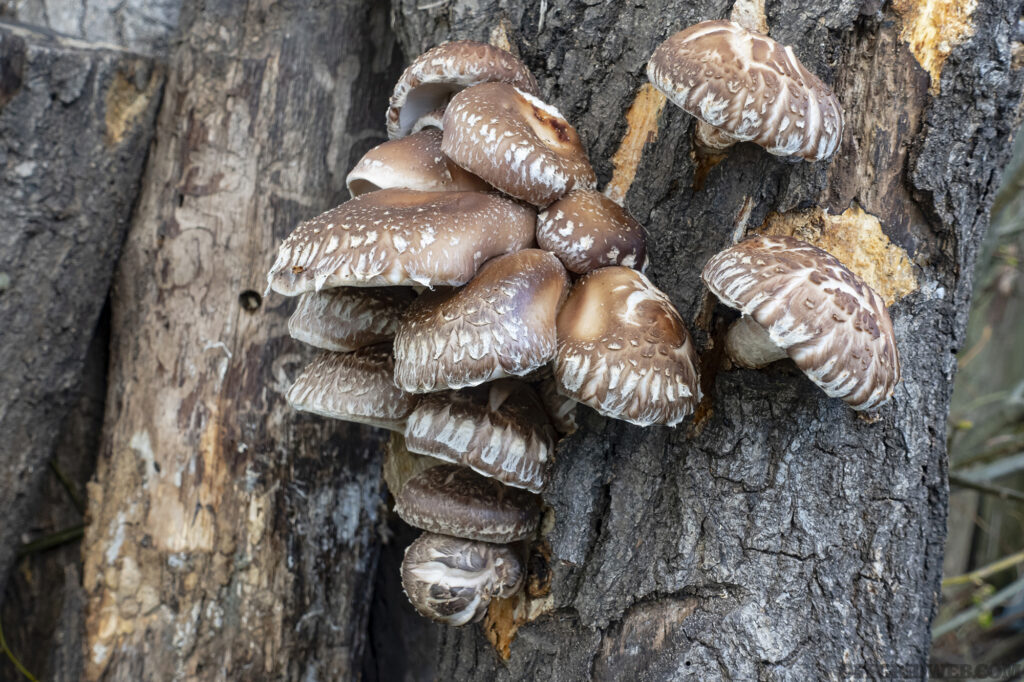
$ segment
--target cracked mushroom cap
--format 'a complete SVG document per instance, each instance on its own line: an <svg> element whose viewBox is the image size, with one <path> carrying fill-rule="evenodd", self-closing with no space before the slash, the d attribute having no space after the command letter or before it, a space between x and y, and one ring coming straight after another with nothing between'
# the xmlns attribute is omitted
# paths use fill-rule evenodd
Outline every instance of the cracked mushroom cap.
<svg viewBox="0 0 1024 682"><path fill-rule="evenodd" d="M833 91L800 63L790 47L781 45L767 36L749 31L734 22L720 20L702 22L675 34L659 45L649 61L647 71L650 82L676 105L737 141L753 141L775 155L800 157L809 161L827 159L836 151L842 135L843 123L841 108Z"/></svg>
<svg viewBox="0 0 1024 682"><path fill-rule="evenodd" d="M453 94L467 87L493 81L509 83L526 92L536 95L538 90L536 81L525 65L511 53L488 44L471 41L452 41L433 48L422 54L405 69L394 89L387 114L387 128L389 137L393 139L407 135L420 118L439 108L444 108Z"/></svg>
<svg viewBox="0 0 1024 682"><path fill-rule="evenodd" d="M646 237L643 227L619 205L596 190L573 190L538 214L537 241L540 247L557 255L568 270L576 274L583 274L604 266L621 265L643 271L647 266Z"/></svg>
<svg viewBox="0 0 1024 682"><path fill-rule="evenodd" d="M701 277L711 291L724 303L748 316L763 329L774 344L784 351L807 376L831 397L841 398L856 410L872 409L888 401L900 379L900 363L892 325L883 298L827 251L791 237L755 236L716 254L704 267Z"/></svg>
<svg viewBox="0 0 1024 682"><path fill-rule="evenodd" d="M558 317L558 351L555 362L555 374L561 392L607 416L644 426L655 424L675 425L692 412L701 399L696 351L679 314L668 298L641 273L626 267L614 266L596 270L582 277L573 288Z"/></svg>
<svg viewBox="0 0 1024 682"><path fill-rule="evenodd" d="M272 290L288 296L340 286L458 286L469 281L485 261L498 255L523 249L532 243L535 231L535 215L532 209L493 193L471 192L422 192L406 189L384 189L357 197L298 226L280 247L277 260L267 276Z"/></svg>
<svg viewBox="0 0 1024 682"><path fill-rule="evenodd" d="M290 337L316 347L337 352L349 352L365 346L373 345L392 339L396 332L398 323L415 296L411 289L399 287L365 288L341 287L318 292L308 292L301 295L297 307L289 319L288 326Z"/></svg>
<svg viewBox="0 0 1024 682"><path fill-rule="evenodd" d="M546 206L575 188L588 189L595 187L596 178L576 131L554 107L506 83L488 83L467 89L455 95L444 114L442 150L456 163L505 193L538 206Z"/></svg>
<svg viewBox="0 0 1024 682"><path fill-rule="evenodd" d="M509 376L523 376L549 362L554 356L556 345L555 318L568 290L568 277L561 263L553 254L537 249L528 249L500 257L486 263L468 285L458 290L427 292L414 301L400 325L395 340L396 384L408 392L419 393L462 388Z"/></svg>
<svg viewBox="0 0 1024 682"><path fill-rule="evenodd" d="M294 409L340 420L356 422L400 432L404 432L405 420L415 405L416 397L397 389L393 381L393 358L388 345L379 345L359 349L351 353L322 352L306 367L287 393L287 400Z"/></svg>
<svg viewBox="0 0 1024 682"><path fill-rule="evenodd" d="M510 546L475 541L432 533L424 533L406 549L401 569L402 585L408 599L421 615L450 626L459 626L480 620L484 615L492 599L503 599L515 595L523 587L525 575L523 564Z"/></svg>
<svg viewBox="0 0 1024 682"><path fill-rule="evenodd" d="M434 128L428 128L404 138L387 141L367 152L348 175L346 181L350 194L354 197L377 190L397 187L423 191L487 191L491 188L482 180L464 170L445 156L441 150L442 132Z"/></svg>
<svg viewBox="0 0 1024 682"><path fill-rule="evenodd" d="M469 467L478 473L495 479L507 485L539 493L544 486L554 450L554 433L538 396L529 385L516 380L502 380L476 388L423 396L409 417L405 434L406 447L413 452Z"/></svg>
<svg viewBox="0 0 1024 682"><path fill-rule="evenodd" d="M403 520L411 525L431 532L485 542L506 543L518 541L533 535L539 523L540 509L538 497L521 489L508 487L493 479L484 477L465 467L449 464L442 464L423 471L408 480L403 488L395 497L395 510Z"/></svg>

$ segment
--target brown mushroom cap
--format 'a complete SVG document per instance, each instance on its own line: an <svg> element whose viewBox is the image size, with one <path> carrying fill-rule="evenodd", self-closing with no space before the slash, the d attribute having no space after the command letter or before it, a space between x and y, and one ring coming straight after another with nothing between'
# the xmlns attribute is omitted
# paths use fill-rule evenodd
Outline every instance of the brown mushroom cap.
<svg viewBox="0 0 1024 682"><path fill-rule="evenodd" d="M505 193L538 206L546 206L574 188L594 188L596 178L577 133L555 108L530 95L504 83L488 83L463 90L454 97L445 112L442 150L456 163Z"/></svg>
<svg viewBox="0 0 1024 682"><path fill-rule="evenodd" d="M399 287L367 288L342 287L318 292L308 292L301 295L297 306L288 322L289 334L294 338L316 347L337 352L349 352L365 346L381 343L394 337L399 322L415 295L411 289Z"/></svg>
<svg viewBox="0 0 1024 682"><path fill-rule="evenodd" d="M360 196L299 225L280 247L277 260L267 276L271 289L285 295L297 295L306 291L343 286L461 285L469 281L485 261L497 255L523 249L534 240L535 215L532 209L493 193L469 192L422 192L405 189L385 189Z"/></svg>
<svg viewBox="0 0 1024 682"><path fill-rule="evenodd" d="M864 410L879 406L890 398L900 378L900 363L891 321L882 298L833 256L820 248L787 236L757 236L741 242L715 255L703 269L702 278L711 291L724 303L750 317L763 329L774 344L786 352L799 368L830 396L844 399L854 410Z"/></svg>
<svg viewBox="0 0 1024 682"><path fill-rule="evenodd" d="M286 397L293 409L341 420L362 423L400 432L404 431L406 419L414 407L417 397L404 392L395 387L393 380L394 361L388 343L359 349L351 353L320 352L304 370L289 390Z"/></svg>
<svg viewBox="0 0 1024 682"><path fill-rule="evenodd" d="M428 455L446 461L467 466L479 473L511 486L539 493L543 488L554 451L554 433L538 397L530 386L519 381L503 380L473 389L467 389L424 396L410 415L405 432L406 446L411 452Z"/></svg>
<svg viewBox="0 0 1024 682"><path fill-rule="evenodd" d="M532 535L537 528L540 513L539 498L521 489L507 487L493 479L484 477L465 467L449 464L444 464L424 470L410 479L395 497L395 512L410 525L432 532L486 542L508 543L524 539Z"/></svg>
<svg viewBox="0 0 1024 682"><path fill-rule="evenodd" d="M418 119L436 109L444 107L453 93L472 85L493 81L510 83L522 90L536 95L538 91L536 81L525 65L509 52L484 43L469 41L452 41L433 48L422 54L407 67L394 88L387 114L387 128L390 139L398 138L408 134Z"/></svg>
<svg viewBox="0 0 1024 682"><path fill-rule="evenodd" d="M800 63L790 47L785 47L768 37L748 30L731 21L705 21L674 34L656 49L648 64L648 77L651 83L679 107L738 141L753 141L775 155L801 157L809 161L827 159L836 151L842 135L843 123L841 107L833 91Z"/></svg>
<svg viewBox="0 0 1024 682"><path fill-rule="evenodd" d="M604 266L621 265L643 271L647 266L646 239L643 227L619 205L596 190L573 190L538 214L537 241L540 247L557 255L570 272L583 274Z"/></svg>
<svg viewBox="0 0 1024 682"><path fill-rule="evenodd" d="M388 141L368 151L346 177L347 187L353 197L381 189L400 187L422 191L487 191L491 188L481 179L464 170L445 156L441 150L442 132L434 128L428 128L403 138Z"/></svg>
<svg viewBox="0 0 1024 682"><path fill-rule="evenodd" d="M444 108L438 108L420 117L414 124L410 134L415 134L426 128L433 128L439 131L443 131L443 122Z"/></svg>
<svg viewBox="0 0 1024 682"><path fill-rule="evenodd" d="M657 423L673 426L693 411L701 398L695 349L689 335L678 313L667 297L641 273L625 267L615 266L596 270L582 277L573 288L558 317L558 349L554 371L561 392L607 416L646 426Z"/></svg>
<svg viewBox="0 0 1024 682"><path fill-rule="evenodd" d="M528 249L494 259L486 264L467 286L459 290L427 292L411 305L396 334L395 347L397 385L410 392L419 393L461 388L508 376L523 376L552 360L556 348L555 318L568 290L568 277L555 255L536 249Z"/></svg>
<svg viewBox="0 0 1024 682"><path fill-rule="evenodd" d="M523 586L525 574L522 563L510 546L480 542L425 532L406 549L401 569L402 587L411 603L421 615L450 626L459 626L480 620L484 615L492 599L503 599L515 595Z"/></svg>

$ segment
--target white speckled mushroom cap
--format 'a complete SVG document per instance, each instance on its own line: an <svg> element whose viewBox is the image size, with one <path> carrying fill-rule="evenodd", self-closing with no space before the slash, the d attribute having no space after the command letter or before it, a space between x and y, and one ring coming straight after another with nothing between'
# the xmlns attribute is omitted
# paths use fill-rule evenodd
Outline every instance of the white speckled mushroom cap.
<svg viewBox="0 0 1024 682"><path fill-rule="evenodd" d="M489 261L467 286L457 291L427 292L416 300L399 326L395 341L396 384L409 392L420 393L462 388L509 376L523 376L552 360L555 350L555 318L568 290L568 276L555 255L536 249L528 249Z"/></svg>
<svg viewBox="0 0 1024 682"><path fill-rule="evenodd" d="M856 410L872 409L889 400L900 377L900 362L891 321L882 298L827 251L791 237L755 236L716 254L703 268L702 278L711 291L724 303L748 316L765 330L773 343L786 352L799 368L831 397L841 398Z"/></svg>
<svg viewBox="0 0 1024 682"><path fill-rule="evenodd" d="M607 416L644 426L655 424L675 425L692 412L701 399L696 353L689 335L678 313L668 298L641 273L626 267L614 266L596 270L584 276L575 284L558 317L558 351L555 362L555 374L561 392Z"/></svg>
<svg viewBox="0 0 1024 682"><path fill-rule="evenodd" d="M432 533L424 533L406 549L401 569L402 585L408 599L421 615L450 626L459 626L480 620L484 615L492 599L503 599L513 596L522 588L525 576L522 563L510 546L481 542Z"/></svg>
<svg viewBox="0 0 1024 682"><path fill-rule="evenodd" d="M557 255L568 270L576 274L584 274L598 268L613 265L621 265L643 271L647 266L646 237L643 227L619 205L596 190L573 190L538 214L537 241L540 247Z"/></svg>
<svg viewBox="0 0 1024 682"><path fill-rule="evenodd" d="M456 286L468 282L485 261L495 256L524 248L532 243L535 231L534 210L494 193L470 192L422 192L405 189L385 189L360 196L299 225L280 247L278 257L267 277L273 291L290 296L310 291L343 286Z"/></svg>
<svg viewBox="0 0 1024 682"><path fill-rule="evenodd" d="M406 418L412 410L417 398L396 388L393 381L393 360L389 345L379 345L359 349L349 354L323 351L306 367L287 393L287 400L294 409L341 420L362 423L400 432L404 431Z"/></svg>
<svg viewBox="0 0 1024 682"><path fill-rule="evenodd" d="M411 289L402 287L363 288L341 287L318 292L308 292L301 295L297 306L288 322L289 334L294 338L316 347L337 352L349 352L365 346L381 343L393 338L399 321L415 296Z"/></svg>
<svg viewBox="0 0 1024 682"><path fill-rule="evenodd" d="M732 21L704 21L675 34L658 46L649 61L647 71L650 82L676 105L738 141L753 141L775 155L801 157L809 161L827 159L836 151L842 136L843 122L841 107L833 91L800 63L790 47L785 47L768 37L748 30Z"/></svg>
<svg viewBox="0 0 1024 682"><path fill-rule="evenodd" d="M421 117L438 108L444 108L452 94L466 87L492 81L506 82L532 94L538 93L536 81L525 65L511 53L488 44L471 41L454 41L440 45L422 54L407 67L394 88L387 114L387 128L389 137L393 139L407 135Z"/></svg>
<svg viewBox="0 0 1024 682"><path fill-rule="evenodd" d="M377 190L398 187L424 191L487 191L491 189L484 181L464 170L445 156L441 150L442 133L439 129L428 128L403 138L389 141L375 147L367 152L348 175L346 179L347 187L353 197Z"/></svg>
<svg viewBox="0 0 1024 682"><path fill-rule="evenodd" d="M504 83L488 83L463 90L454 97L445 112L442 150L456 163L505 193L538 206L546 206L574 188L589 189L596 185L596 178L576 131L555 108L530 95Z"/></svg>

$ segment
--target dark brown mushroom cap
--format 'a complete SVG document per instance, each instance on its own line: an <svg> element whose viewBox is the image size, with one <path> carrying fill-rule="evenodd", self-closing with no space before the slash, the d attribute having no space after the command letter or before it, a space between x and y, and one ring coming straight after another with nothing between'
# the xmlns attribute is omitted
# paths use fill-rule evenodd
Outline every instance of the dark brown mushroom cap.
<svg viewBox="0 0 1024 682"><path fill-rule="evenodd" d="M306 291L343 286L456 286L468 282L485 261L500 254L517 251L531 244L535 234L535 215L532 209L493 193L471 192L422 192L405 189L385 189L360 196L299 225L280 247L278 257L267 278L272 289L284 295L297 295Z"/></svg>
<svg viewBox="0 0 1024 682"><path fill-rule="evenodd" d="M493 479L484 477L465 467L449 464L444 464L428 469L411 478L395 497L395 512L410 525L432 532L486 542L507 543L524 539L532 535L538 526L540 510L538 497L521 489L508 487Z"/></svg>
<svg viewBox="0 0 1024 682"><path fill-rule="evenodd" d="M463 90L452 99L445 113L442 151L456 163L505 193L538 206L546 206L574 188L588 189L595 186L596 178L576 131L555 108L530 95L504 83L488 83Z"/></svg>
<svg viewBox="0 0 1024 682"><path fill-rule="evenodd" d="M395 336L396 384L409 392L420 393L462 388L509 376L523 376L550 361L554 356L556 345L555 318L568 290L568 278L564 268L554 255L538 249L528 249L494 259L486 264L467 286L459 290L428 292L418 298L410 307Z"/></svg>
<svg viewBox="0 0 1024 682"><path fill-rule="evenodd" d="M349 352L365 346L381 343L394 337L398 324L415 295L411 289L400 287L365 288L342 287L318 292L308 292L301 295L296 308L288 322L289 334L294 338L316 347L337 352Z"/></svg>
<svg viewBox="0 0 1024 682"><path fill-rule="evenodd" d="M417 398L396 388L393 381L393 358L388 345L379 345L359 349L351 353L322 352L306 367L287 393L287 400L294 409L337 419L367 424L400 432L404 431L405 420L414 407Z"/></svg>
<svg viewBox="0 0 1024 682"><path fill-rule="evenodd" d="M715 255L703 269L702 278L711 291L727 305L749 316L765 330L774 344L785 351L800 369L830 396L841 398L858 411L880 406L890 398L900 378L900 362L891 321L882 298L831 254L815 246L787 236L757 236L741 242Z"/></svg>
<svg viewBox="0 0 1024 682"><path fill-rule="evenodd" d="M380 189L395 188L405 188L422 191L487 191L491 188L481 179L464 170L445 156L441 150L442 132L434 128L428 128L403 138L388 141L368 151L346 177L347 187L353 197Z"/></svg>
<svg viewBox="0 0 1024 682"><path fill-rule="evenodd" d="M538 214L537 241L540 247L557 255L570 272L584 274L598 268L613 265L621 265L643 271L647 266L646 237L643 227L622 207L596 190L573 190Z"/></svg>
<svg viewBox="0 0 1024 682"><path fill-rule="evenodd" d="M406 549L401 569L402 587L411 603L421 615L450 626L459 626L480 620L484 615L491 600L511 597L523 587L525 573L522 562L510 546L480 542L425 532Z"/></svg>
<svg viewBox="0 0 1024 682"><path fill-rule="evenodd" d="M748 30L731 21L705 21L674 34L656 49L648 64L648 77L651 83L679 107L739 141L753 141L775 155L798 156L810 161L826 159L836 151L842 135L843 123L841 107L833 91L800 63L790 47L785 47L768 37Z"/></svg>
<svg viewBox="0 0 1024 682"><path fill-rule="evenodd" d="M558 317L558 349L554 371L561 392L593 408L603 415L645 426L657 423L673 426L692 413L701 398L695 348L681 318L669 299L641 273L625 267L615 266L596 270L582 277L573 288Z"/></svg>
<svg viewBox="0 0 1024 682"><path fill-rule="evenodd" d="M527 384L513 380L502 380L474 388L423 396L409 417L405 434L406 446L410 451L469 467L479 473L511 486L539 493L544 486L554 452L554 432L535 391Z"/></svg>
<svg viewBox="0 0 1024 682"><path fill-rule="evenodd" d="M422 54L407 67L394 88L387 114L387 128L390 139L398 138L408 134L418 119L436 109L445 107L452 94L466 87L492 81L507 82L535 96L538 92L536 80L523 63L509 52L487 44L471 41L454 41L440 45Z"/></svg>

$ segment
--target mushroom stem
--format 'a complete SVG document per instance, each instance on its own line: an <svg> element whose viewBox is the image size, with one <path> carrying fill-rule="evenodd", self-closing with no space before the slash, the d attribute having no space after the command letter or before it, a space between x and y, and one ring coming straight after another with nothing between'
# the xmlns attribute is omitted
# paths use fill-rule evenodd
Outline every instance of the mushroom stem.
<svg viewBox="0 0 1024 682"><path fill-rule="evenodd" d="M764 0L735 0L729 19L750 31L768 35L768 28L765 13L764 4Z"/></svg>
<svg viewBox="0 0 1024 682"><path fill-rule="evenodd" d="M758 369L788 356L785 350L778 347L771 339L766 330L749 316L745 315L731 325L726 335L725 342L726 352L734 364L751 369Z"/></svg>
<svg viewBox="0 0 1024 682"><path fill-rule="evenodd" d="M694 138L697 146L711 153L717 153L730 147L736 143L736 139L721 130L703 121L698 119L694 132Z"/></svg>

